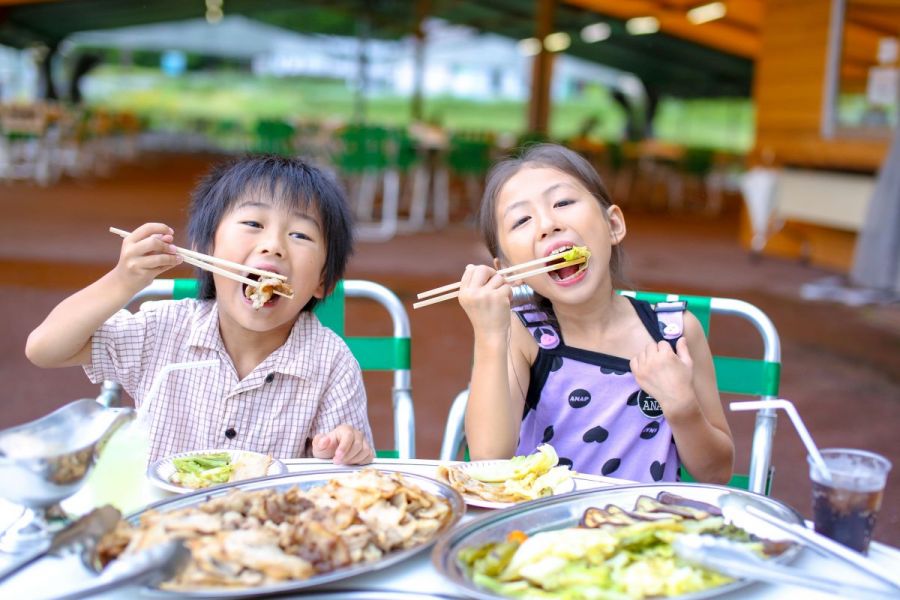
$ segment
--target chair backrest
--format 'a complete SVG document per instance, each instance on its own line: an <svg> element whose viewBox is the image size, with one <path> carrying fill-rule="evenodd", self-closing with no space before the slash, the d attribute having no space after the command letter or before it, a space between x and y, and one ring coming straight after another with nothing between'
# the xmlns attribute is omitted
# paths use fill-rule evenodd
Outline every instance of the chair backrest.
<svg viewBox="0 0 900 600"><path fill-rule="evenodd" d="M737 299L645 292L624 291L619 293L652 302L686 300L688 308L700 322L708 337L710 333L710 318L712 314L737 316L749 321L757 330L763 340L763 355L761 359L713 356L719 392L754 396L764 400L771 400L777 396L780 378L780 340L772 321L756 306ZM776 420L775 408L758 411L752 444L749 471L748 475L735 475L728 484L768 495L773 468L771 462ZM441 460L455 460L465 445L464 421L468 390L463 390L456 397L451 405L440 454ZM694 480L682 469L682 478L685 482Z"/></svg>
<svg viewBox="0 0 900 600"><path fill-rule="evenodd" d="M379 284L363 280L342 280L331 295L317 305L315 311L320 321L344 339L363 371L394 371L392 401L394 421L394 450L377 450L377 455L382 458L415 458L415 424L411 385L410 359L411 355L409 319L400 299L387 288ZM371 299L382 305L390 314L393 324L393 333L391 337L365 337L347 336L345 330L345 301L346 297ZM132 302L158 297L179 299L196 297L198 293L198 281L193 279L157 279L134 297Z"/></svg>

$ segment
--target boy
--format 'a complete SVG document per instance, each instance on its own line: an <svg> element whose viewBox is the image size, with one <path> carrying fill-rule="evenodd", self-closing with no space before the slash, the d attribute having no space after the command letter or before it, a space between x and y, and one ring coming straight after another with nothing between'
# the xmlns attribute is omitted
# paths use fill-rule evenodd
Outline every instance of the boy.
<svg viewBox="0 0 900 600"><path fill-rule="evenodd" d="M82 366L93 383L109 378L119 381L140 407L159 369L170 363L219 359L219 368L175 371L167 377L150 407L150 461L178 452L216 448L254 450L282 458L312 455L345 464L365 464L373 460L372 439L367 417L365 391L359 366L340 337L321 325L311 310L341 279L352 248L352 228L346 200L335 182L317 169L295 159L268 156L246 158L213 169L194 192L189 215L189 236L194 250L286 276L295 293L292 299L275 296L258 310L245 295L244 284L199 270L200 299L149 303L135 315L121 308L154 278L182 262L173 245L173 229L158 223L146 223L124 239L118 265L101 279L61 302L29 337L26 347L27 358L40 367Z"/></svg>

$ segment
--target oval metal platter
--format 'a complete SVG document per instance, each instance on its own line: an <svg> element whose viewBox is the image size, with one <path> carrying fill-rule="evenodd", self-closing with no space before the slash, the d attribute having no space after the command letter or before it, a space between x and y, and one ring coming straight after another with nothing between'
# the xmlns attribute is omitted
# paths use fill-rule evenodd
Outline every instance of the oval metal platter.
<svg viewBox="0 0 900 600"><path fill-rule="evenodd" d="M451 508L451 515L431 540L416 547L387 554L380 559L316 575L304 580L293 580L273 585L242 588L223 587L219 588L208 587L195 590L168 591L154 588L145 588L142 593L154 596L172 598L187 597L250 598L303 590L382 569L407 559L427 549L451 530L465 514L466 506L461 496L448 485L431 478L390 468L377 468L383 472L399 471L407 482L448 501ZM285 490L295 486L305 490L323 485L330 481L356 472L359 468L336 468L327 469L240 481L175 497L155 503L125 518L135 524L143 514L150 510L166 512L198 505L210 499L218 498L234 490L251 491L271 489ZM96 571L96 566L90 555L83 558L90 568Z"/></svg>
<svg viewBox="0 0 900 600"><path fill-rule="evenodd" d="M437 543L432 552L432 561L437 571L456 586L460 592L471 598L494 600L503 597L478 586L469 579L456 557L460 549L505 539L511 531L520 530L530 535L545 531L577 526L586 509L614 504L630 510L639 496L644 495L655 498L659 492L667 492L722 507L722 497L737 495L769 513L791 523L803 523L802 517L793 509L767 497L723 486L702 484L668 483L629 485L570 493L563 496L546 498L485 515L454 531ZM753 583L747 580L737 580L732 583L694 593L671 597L681 600L696 600L718 596ZM751 533L772 539L787 539L773 528L765 528L763 522L742 521L738 524ZM796 543L780 555L771 559L784 564L794 559L802 548Z"/></svg>

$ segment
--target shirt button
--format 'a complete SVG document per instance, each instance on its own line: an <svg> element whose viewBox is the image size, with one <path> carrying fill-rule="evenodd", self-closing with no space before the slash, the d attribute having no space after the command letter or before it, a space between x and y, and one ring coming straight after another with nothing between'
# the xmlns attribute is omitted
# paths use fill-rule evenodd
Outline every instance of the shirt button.
<svg viewBox="0 0 900 600"><path fill-rule="evenodd" d="M229 428L225 430L225 436L229 439L233 439L235 438L237 434L236 430L232 427Z"/></svg>
<svg viewBox="0 0 900 600"><path fill-rule="evenodd" d="M275 375L274 373L269 373L265 378L265 383L271 383L274 381Z"/></svg>

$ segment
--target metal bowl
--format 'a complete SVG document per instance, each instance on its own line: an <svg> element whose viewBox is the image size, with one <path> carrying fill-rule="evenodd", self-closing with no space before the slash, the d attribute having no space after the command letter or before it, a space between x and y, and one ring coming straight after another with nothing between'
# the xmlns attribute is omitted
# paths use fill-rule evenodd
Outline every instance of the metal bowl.
<svg viewBox="0 0 900 600"><path fill-rule="evenodd" d="M527 503L520 506L490 513L453 532L437 543L432 553L432 562L439 573L456 586L457 590L468 597L490 600L505 598L478 586L471 581L456 556L461 549L505 539L511 531L520 530L531 536L539 532L576 526L587 508L611 504L630 509L640 495L654 496L663 491L720 506L722 497L732 495L750 496L765 507L771 514L791 523L802 523L802 517L790 507L766 497L723 486L700 484L670 483L672 484L630 485L577 492ZM676 596L681 600L708 598L729 592L752 583L745 580L738 580L732 583L695 593ZM780 562L791 561L801 548L796 544L772 560ZM763 537L769 532L756 531L749 525L744 528Z"/></svg>

